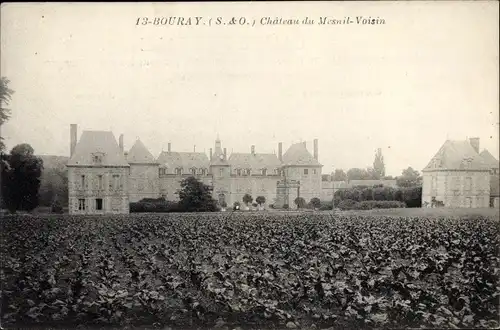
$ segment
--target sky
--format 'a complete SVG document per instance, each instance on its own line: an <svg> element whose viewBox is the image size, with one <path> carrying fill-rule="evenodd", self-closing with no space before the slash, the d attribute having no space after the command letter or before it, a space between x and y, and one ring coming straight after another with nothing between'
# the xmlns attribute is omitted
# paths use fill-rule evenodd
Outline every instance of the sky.
<svg viewBox="0 0 500 330"><path fill-rule="evenodd" d="M20 143L29 143L39 155L69 155L70 123L78 124L78 137L83 130L110 130L117 136L124 134L125 148L129 149L139 137L155 157L171 142L173 151L209 151L218 135L229 152L249 152L252 144L258 152L274 153L281 141L285 150L293 143L305 141L312 154L312 139L319 139L319 159L326 174L334 169L372 166L376 149L382 148L387 175L398 175L409 166L419 170L424 168L446 139L480 138L481 149L486 148L498 159L499 151L499 66L498 2L385 2L231 3L7 4L1 5L1 76L7 77L15 93L9 105L13 116L0 130L8 149ZM203 17L203 21L245 16L248 21L256 20L255 26L202 25L198 26L136 25L138 17ZM359 16L385 19L385 25L259 25L261 17L302 19L306 16L317 21L321 15L340 19Z"/></svg>

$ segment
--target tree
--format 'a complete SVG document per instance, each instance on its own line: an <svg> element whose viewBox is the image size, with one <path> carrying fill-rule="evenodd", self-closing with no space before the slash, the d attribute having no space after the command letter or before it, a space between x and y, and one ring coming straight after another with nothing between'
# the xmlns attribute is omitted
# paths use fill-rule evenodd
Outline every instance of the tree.
<svg viewBox="0 0 500 330"><path fill-rule="evenodd" d="M216 201L211 197L212 188L204 184L200 181L193 177L189 177L181 181L181 189L178 194L180 199L179 204L181 210L188 212L210 212L217 211Z"/></svg>
<svg viewBox="0 0 500 330"><path fill-rule="evenodd" d="M333 181L346 181L347 179L347 175L344 171L343 169L336 169L334 172L333 177Z"/></svg>
<svg viewBox="0 0 500 330"><path fill-rule="evenodd" d="M261 205L265 204L266 200L264 196L259 196L256 198L256 202L259 206L263 206Z"/></svg>
<svg viewBox="0 0 500 330"><path fill-rule="evenodd" d="M319 198L315 197L310 200L310 205L315 209L317 209L321 207L321 202Z"/></svg>
<svg viewBox="0 0 500 330"><path fill-rule="evenodd" d="M382 154L382 149L378 148L376 152L375 157L373 164L374 173L377 179L383 178L385 175L385 169L384 158Z"/></svg>
<svg viewBox="0 0 500 330"><path fill-rule="evenodd" d="M39 198L40 178L43 168L43 161L34 155L34 149L28 144L21 144L14 147L11 151L9 155L2 155L1 168L1 186L3 202L8 210L13 213L19 210L27 211L31 211L38 206Z"/></svg>
<svg viewBox="0 0 500 330"><path fill-rule="evenodd" d="M4 107L4 105L8 105L10 103L11 97L14 92L13 90L9 89L8 84L11 82L5 77L1 77L0 80L0 128L10 117L10 109ZM3 142L3 137L0 136L0 153L6 148Z"/></svg>
<svg viewBox="0 0 500 330"><path fill-rule="evenodd" d="M253 199L251 195L249 194L245 194L242 199L242 200L245 204L246 205L248 206L249 203L252 203Z"/></svg>
<svg viewBox="0 0 500 330"><path fill-rule="evenodd" d="M297 197L296 199L295 197L294 203L296 204L297 208L304 208L306 204L306 202L304 198L302 197Z"/></svg>
<svg viewBox="0 0 500 330"><path fill-rule="evenodd" d="M396 178L398 187L417 187L421 186L421 177L418 171L414 170L412 167L408 167L408 168L402 171L402 175Z"/></svg>
<svg viewBox="0 0 500 330"><path fill-rule="evenodd" d="M366 180L371 178L369 172L368 174L368 170L360 168L352 168L347 171L347 176L349 180Z"/></svg>

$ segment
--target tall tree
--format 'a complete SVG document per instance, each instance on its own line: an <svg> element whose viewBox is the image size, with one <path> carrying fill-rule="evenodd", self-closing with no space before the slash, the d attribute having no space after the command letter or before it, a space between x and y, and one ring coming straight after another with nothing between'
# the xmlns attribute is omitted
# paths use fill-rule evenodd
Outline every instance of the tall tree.
<svg viewBox="0 0 500 330"><path fill-rule="evenodd" d="M373 164L373 168L375 173L376 179L384 178L385 176L385 166L381 148L378 148L375 157Z"/></svg>
<svg viewBox="0 0 500 330"><path fill-rule="evenodd" d="M352 168L347 171L347 176L349 180L365 180L372 179L371 175L370 174L367 169L359 168Z"/></svg>
<svg viewBox="0 0 500 330"><path fill-rule="evenodd" d="M11 151L9 155L2 155L1 170L1 186L3 202L8 210L13 213L19 210L31 211L38 206L39 198L40 178L43 168L43 162L40 158L35 156L33 148L28 144L21 144L14 147Z"/></svg>
<svg viewBox="0 0 500 330"><path fill-rule="evenodd" d="M5 77L1 77L0 80L0 129L3 124L10 118L10 109L4 107L10 103L11 97L14 92L13 90L9 89L8 84L11 82ZM3 142L3 138L0 133L0 152L4 152L5 146Z"/></svg>
<svg viewBox="0 0 500 330"><path fill-rule="evenodd" d="M333 176L333 181L346 181L347 179L347 175L344 171L343 169L335 169Z"/></svg>
<svg viewBox="0 0 500 330"><path fill-rule="evenodd" d="M210 212L217 211L216 201L212 197L211 193L213 188L204 184L200 181L193 177L189 177L181 181L181 189L178 194L179 194L179 205L182 211L191 212Z"/></svg>
<svg viewBox="0 0 500 330"><path fill-rule="evenodd" d="M408 167L408 168L403 170L401 176L397 177L397 185L400 187L417 187L421 186L421 177L418 171L413 169L412 167Z"/></svg>

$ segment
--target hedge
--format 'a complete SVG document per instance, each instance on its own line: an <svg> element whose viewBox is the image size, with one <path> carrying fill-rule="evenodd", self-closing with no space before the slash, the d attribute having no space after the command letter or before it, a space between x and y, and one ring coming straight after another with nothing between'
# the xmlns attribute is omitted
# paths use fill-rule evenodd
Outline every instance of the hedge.
<svg viewBox="0 0 500 330"><path fill-rule="evenodd" d="M405 208L406 206L405 202L395 201L374 201L374 200L358 202L353 200L347 199L342 201L338 204L338 208L342 210L365 210L378 209L401 208Z"/></svg>

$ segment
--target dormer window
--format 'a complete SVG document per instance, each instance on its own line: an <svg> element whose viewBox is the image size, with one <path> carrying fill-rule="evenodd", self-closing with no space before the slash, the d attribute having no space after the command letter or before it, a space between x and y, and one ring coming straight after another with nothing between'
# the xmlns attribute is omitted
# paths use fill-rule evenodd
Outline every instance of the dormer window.
<svg viewBox="0 0 500 330"><path fill-rule="evenodd" d="M250 174L250 169L245 169L244 171L244 175L247 176L251 175Z"/></svg>
<svg viewBox="0 0 500 330"><path fill-rule="evenodd" d="M192 168L191 170L191 174L194 175L196 175L196 168Z"/></svg>
<svg viewBox="0 0 500 330"><path fill-rule="evenodd" d="M242 174L242 173L241 169L236 169L236 175L241 176Z"/></svg>
<svg viewBox="0 0 500 330"><path fill-rule="evenodd" d="M176 168L175 170L175 174L178 175L182 175L182 168Z"/></svg>
<svg viewBox="0 0 500 330"><path fill-rule="evenodd" d="M92 159L93 163L97 165L102 164L103 154L101 153L93 153L92 155Z"/></svg>
<svg viewBox="0 0 500 330"><path fill-rule="evenodd" d="M266 170L265 168L261 170L262 175L265 176L267 175L267 168Z"/></svg>

